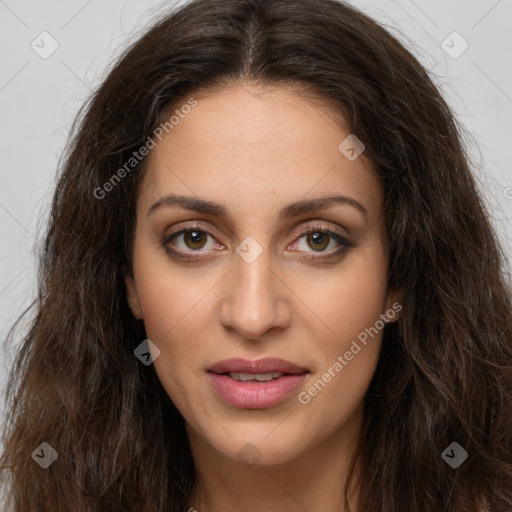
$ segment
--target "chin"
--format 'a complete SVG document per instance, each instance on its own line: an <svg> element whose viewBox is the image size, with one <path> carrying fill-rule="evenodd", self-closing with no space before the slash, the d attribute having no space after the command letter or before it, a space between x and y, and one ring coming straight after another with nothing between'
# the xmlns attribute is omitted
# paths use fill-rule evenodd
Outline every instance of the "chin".
<svg viewBox="0 0 512 512"><path fill-rule="evenodd" d="M241 433L226 426L226 430L234 437L220 433L223 439L205 439L211 446L227 458L240 462L247 466L267 466L287 463L297 458L303 451L305 447L304 435L300 431L290 432L288 427L283 427L283 431L278 434L274 431L275 425L258 428L245 429Z"/></svg>

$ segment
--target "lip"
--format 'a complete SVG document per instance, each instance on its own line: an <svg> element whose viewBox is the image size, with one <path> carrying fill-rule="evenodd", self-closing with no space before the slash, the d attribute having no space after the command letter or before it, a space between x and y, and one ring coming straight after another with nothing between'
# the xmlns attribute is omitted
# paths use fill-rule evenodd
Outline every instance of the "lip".
<svg viewBox="0 0 512 512"><path fill-rule="evenodd" d="M279 372L294 375L302 374L308 372L308 370L288 361L276 358L263 358L258 360L252 361L240 358L233 358L226 360L220 361L211 366L207 371L217 374L220 374L228 372L239 372L255 374L262 373Z"/></svg>
<svg viewBox="0 0 512 512"><path fill-rule="evenodd" d="M213 387L222 399L227 403L236 407L246 409L262 409L271 407L280 403L290 396L303 382L308 375L309 371L291 362L274 358L266 358L254 361L249 361L244 359L236 358L218 362L207 370ZM231 378L226 372L238 372L254 374L262 373L279 372L285 374L268 382L252 381L237 381Z"/></svg>

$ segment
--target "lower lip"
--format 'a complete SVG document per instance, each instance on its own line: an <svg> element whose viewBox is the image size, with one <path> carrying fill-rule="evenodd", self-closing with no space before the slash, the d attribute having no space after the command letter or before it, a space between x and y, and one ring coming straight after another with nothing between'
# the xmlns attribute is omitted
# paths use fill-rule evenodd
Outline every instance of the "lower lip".
<svg viewBox="0 0 512 512"><path fill-rule="evenodd" d="M210 372L209 373L213 386L217 392L225 402L236 407L248 409L259 409L271 407L278 404L290 396L304 380L308 373L297 375L285 375L267 382L253 381L237 381L226 375L221 375Z"/></svg>

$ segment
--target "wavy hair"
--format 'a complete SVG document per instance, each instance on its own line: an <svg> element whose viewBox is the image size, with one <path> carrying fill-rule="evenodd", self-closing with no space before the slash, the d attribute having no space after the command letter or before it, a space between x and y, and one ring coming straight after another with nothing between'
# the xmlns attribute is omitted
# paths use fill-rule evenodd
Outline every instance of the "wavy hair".
<svg viewBox="0 0 512 512"><path fill-rule="evenodd" d="M13 339L16 325L30 309L35 311L9 374L5 398L9 417L4 426L0 467L6 507L14 512L150 511L183 512L196 475L182 416L162 388L152 365L144 366L134 356L134 350L146 337L143 323L134 318L127 305L124 276L130 269L137 189L145 170L143 158L102 194L98 193L192 91L248 83L273 86L289 85L311 93L341 116L363 143L384 188L386 229L390 245L389 286L403 291L401 319L385 327L380 360L366 397L363 431L352 462L362 465L359 512L473 512L480 509L499 512L512 511L512 324L511 287L505 276L506 257L479 192L463 142L463 132L430 75L396 37L350 5L334 0L194 0L163 15L117 59L75 119L58 177L38 267L38 296L10 331L6 342ZM456 440L469 454L462 466L454 470L441 458L442 451ZM32 453L44 441L58 452L58 459L45 470L33 461Z"/></svg>

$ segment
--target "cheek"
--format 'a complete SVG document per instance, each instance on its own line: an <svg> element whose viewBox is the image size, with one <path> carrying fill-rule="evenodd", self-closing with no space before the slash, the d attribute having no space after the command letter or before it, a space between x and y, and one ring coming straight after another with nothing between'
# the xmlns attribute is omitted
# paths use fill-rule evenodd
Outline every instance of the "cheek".
<svg viewBox="0 0 512 512"><path fill-rule="evenodd" d="M324 335L314 337L318 363L315 378L308 385L311 399L328 406L334 404L339 404L338 414L355 406L363 397L374 373L379 355L383 330L385 325L380 316L386 312L386 261L379 246L372 246L352 260L347 260L347 265L339 270L333 278L323 283L322 289L312 309L319 312L322 320L329 329L322 328Z"/></svg>
<svg viewBox="0 0 512 512"><path fill-rule="evenodd" d="M202 322L207 322L206 314L204 309L208 301L208 291L211 287L199 282L166 275L155 279L146 279L138 289L147 336L163 351L171 356L181 351L180 361L184 361L183 356L193 352L196 345L195 340L204 339L207 333ZM211 318L209 322L211 327Z"/></svg>
<svg viewBox="0 0 512 512"><path fill-rule="evenodd" d="M208 283L195 278L191 281L187 276L186 271L173 264L162 247L145 242L144 231L136 239L134 250L134 274L138 297L148 338L158 344L172 336L182 323L192 326L190 315L194 315L197 306L201 298L208 290Z"/></svg>
<svg viewBox="0 0 512 512"><path fill-rule="evenodd" d="M175 405L189 417L195 413L193 396L197 396L195 377L201 377L201 357L208 334L208 328L211 324L210 314L206 313L204 309L207 302L207 293L211 286L202 285L200 280L191 281L175 270L171 272L162 265L160 273L155 265L152 271L145 274L141 272L138 289L147 337L160 348L160 353L153 363L155 371L164 389Z"/></svg>
<svg viewBox="0 0 512 512"><path fill-rule="evenodd" d="M195 377L200 375L204 370L204 352L210 350L213 345L208 337L213 330L212 322L213 318L212 299L215 286L220 277L217 273L198 269L191 274L191 270L174 265L161 250L149 251L142 247L135 254L134 267L135 279L147 337L160 348L160 355L154 361L155 369L162 383L173 400L178 398L181 387L174 380L188 388Z"/></svg>
<svg viewBox="0 0 512 512"><path fill-rule="evenodd" d="M346 260L332 275L329 279L323 279L321 290L316 291L315 309L329 328L330 333L338 342L334 345L343 344L353 339L366 328L374 325L386 308L387 270L387 262L379 244L373 244L366 247ZM307 300L313 305L314 296L312 293Z"/></svg>

